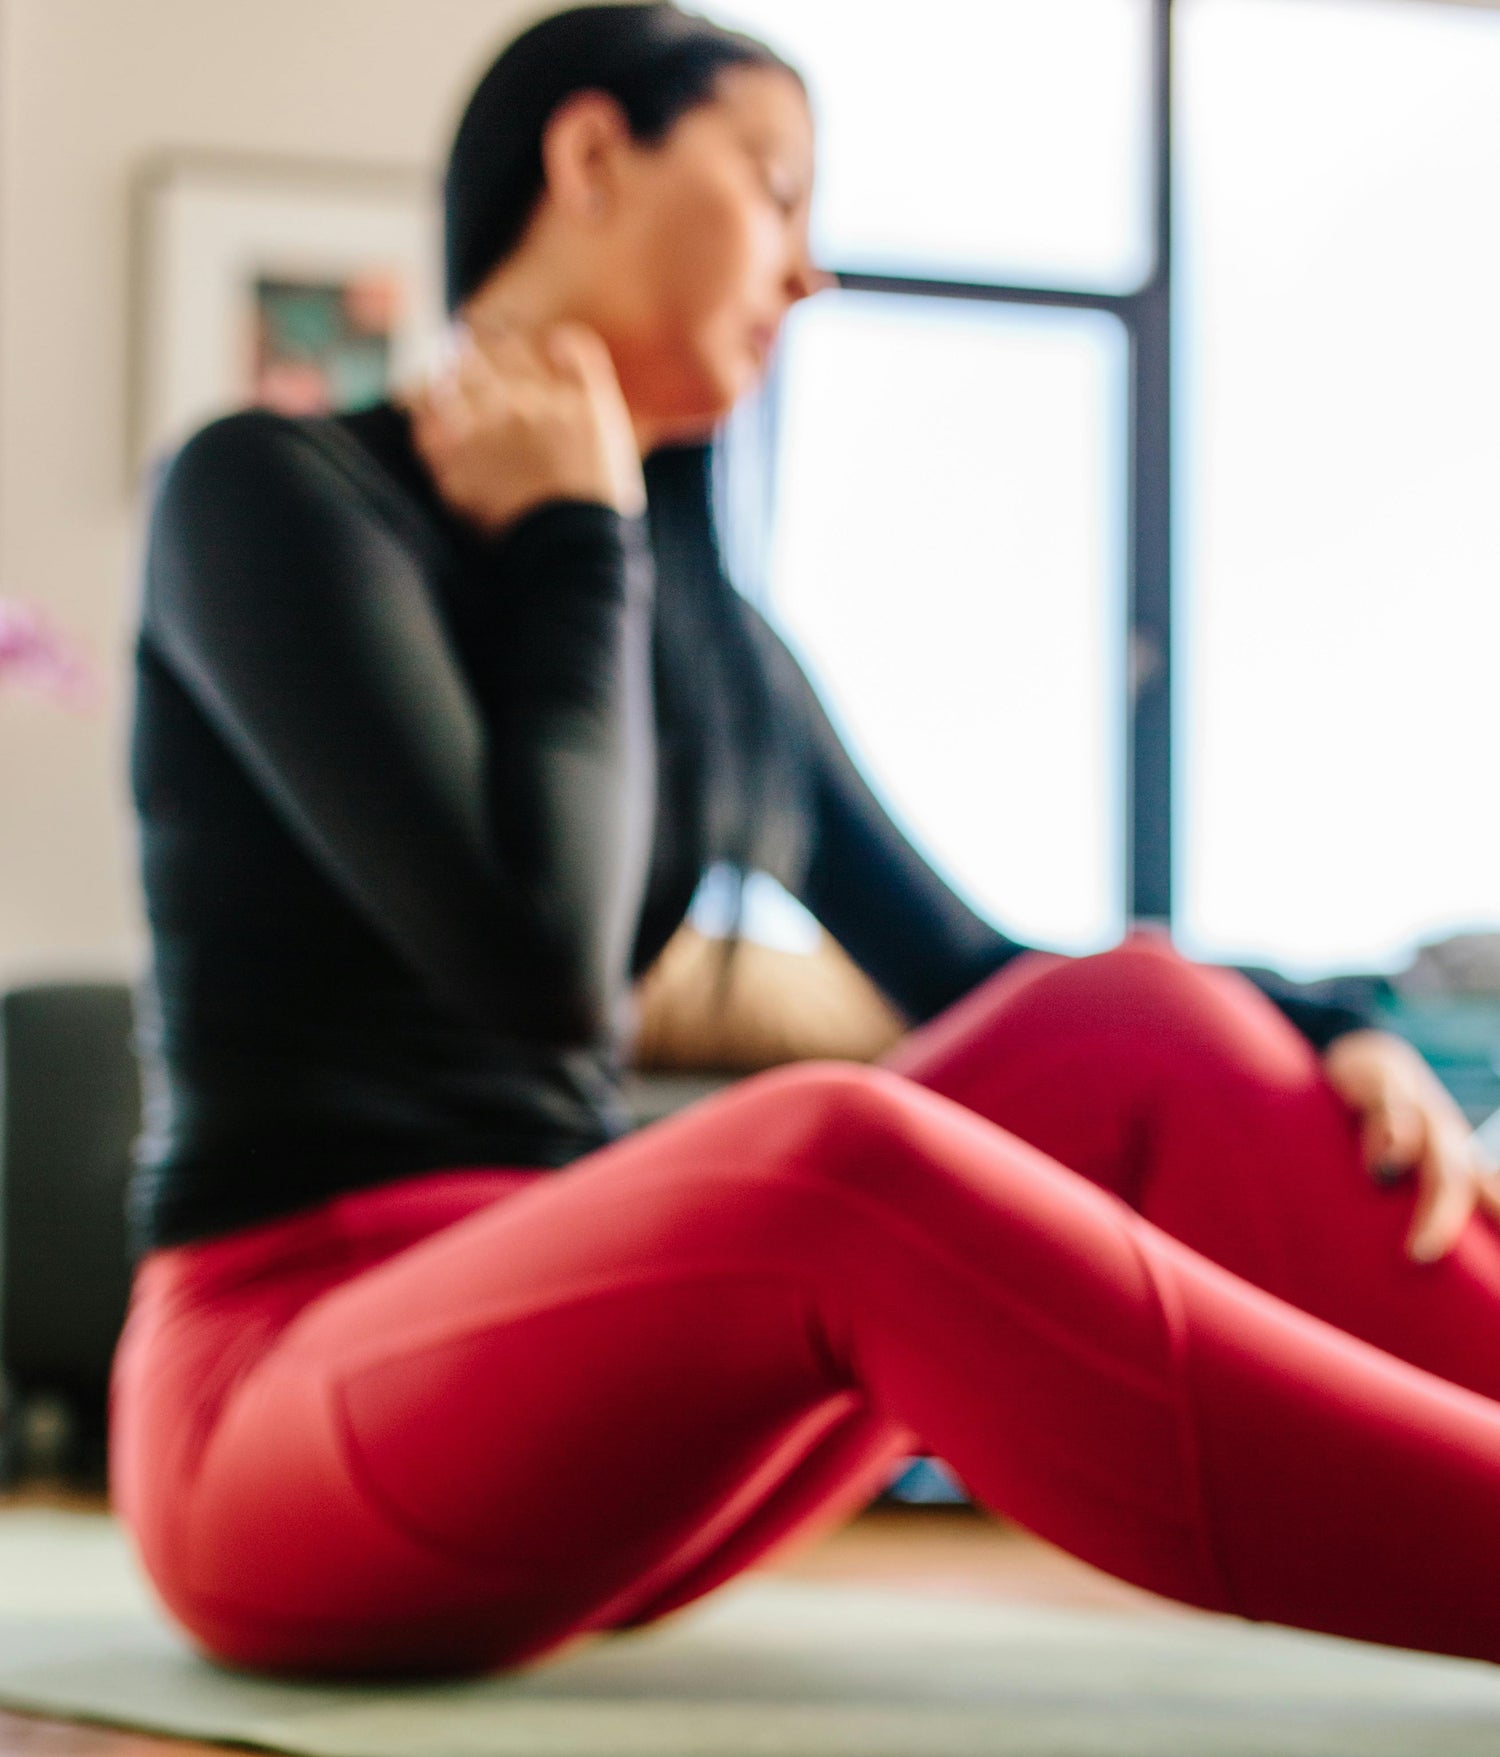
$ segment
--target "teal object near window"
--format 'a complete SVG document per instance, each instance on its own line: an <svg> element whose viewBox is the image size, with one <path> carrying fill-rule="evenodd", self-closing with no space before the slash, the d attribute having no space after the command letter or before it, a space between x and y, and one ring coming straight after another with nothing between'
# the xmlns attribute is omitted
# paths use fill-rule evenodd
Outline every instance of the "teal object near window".
<svg viewBox="0 0 1500 1757"><path fill-rule="evenodd" d="M1475 1126L1500 1108L1500 995L1402 996L1389 992L1380 999L1381 1023L1405 1038L1419 1049Z"/></svg>

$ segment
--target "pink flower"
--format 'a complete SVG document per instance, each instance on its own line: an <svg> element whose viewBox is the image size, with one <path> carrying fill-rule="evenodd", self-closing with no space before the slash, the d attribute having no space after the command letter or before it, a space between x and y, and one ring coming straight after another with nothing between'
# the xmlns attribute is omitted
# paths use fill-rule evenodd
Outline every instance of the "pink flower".
<svg viewBox="0 0 1500 1757"><path fill-rule="evenodd" d="M0 688L13 681L38 690L77 708L95 700L99 683L94 668L80 649L53 627L39 610L0 598Z"/></svg>

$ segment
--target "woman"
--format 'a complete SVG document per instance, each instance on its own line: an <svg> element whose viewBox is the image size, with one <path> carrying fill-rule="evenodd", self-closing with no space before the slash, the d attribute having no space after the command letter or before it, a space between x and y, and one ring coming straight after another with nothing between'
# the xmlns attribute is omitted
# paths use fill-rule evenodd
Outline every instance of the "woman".
<svg viewBox="0 0 1500 1757"><path fill-rule="evenodd" d="M449 298L467 337L452 367L408 404L326 422L244 413L197 434L160 479L148 555L134 765L156 965L142 1031L154 1078L133 1209L143 1253L114 1383L112 1465L116 1499L165 1602L205 1650L237 1664L299 1672L459 1672L521 1663L576 1635L650 1621L858 1507L916 1440L950 1460L981 1500L1122 1577L1200 1605L1453 1653L1500 1657L1500 1239L1472 1207L1500 1208L1455 1111L1415 1056L1356 1016L1184 962L1152 938L1080 961L1023 951L969 913L896 831L857 776L790 655L726 585L712 541L704 437L757 378L785 312L823 283L806 245L813 139L802 85L768 50L663 5L581 8L529 31L485 75L460 126L446 182ZM916 1026L885 1069L813 1064L770 1074L623 1140L615 1091L631 983L677 926L706 861L767 868L800 894Z"/></svg>

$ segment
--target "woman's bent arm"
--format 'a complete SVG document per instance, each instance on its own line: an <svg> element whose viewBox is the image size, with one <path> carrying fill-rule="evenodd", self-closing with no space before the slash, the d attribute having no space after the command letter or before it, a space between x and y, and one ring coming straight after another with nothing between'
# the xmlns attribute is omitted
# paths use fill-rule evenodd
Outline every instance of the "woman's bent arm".
<svg viewBox="0 0 1500 1757"><path fill-rule="evenodd" d="M914 1025L925 1022L1028 947L1005 936L970 909L897 826L860 773L800 664L781 640L762 623L778 684L795 702L813 782L814 820L811 859L800 894L806 904ZM1272 971L1250 970L1244 972L1315 1047L1323 1050L1335 1037L1373 1023L1355 984L1302 985ZM994 809L983 796L976 796L975 811Z"/></svg>
<svg viewBox="0 0 1500 1757"><path fill-rule="evenodd" d="M649 657L652 569L643 528L600 504L555 501L477 552L494 573L494 598L478 607L487 639L471 680L463 675L415 547L307 429L257 411L203 429L168 465L158 489L147 559L143 630L281 816L337 886L444 1001L501 1032L533 1041L583 1043L608 1035L622 995L651 841L655 762Z"/></svg>

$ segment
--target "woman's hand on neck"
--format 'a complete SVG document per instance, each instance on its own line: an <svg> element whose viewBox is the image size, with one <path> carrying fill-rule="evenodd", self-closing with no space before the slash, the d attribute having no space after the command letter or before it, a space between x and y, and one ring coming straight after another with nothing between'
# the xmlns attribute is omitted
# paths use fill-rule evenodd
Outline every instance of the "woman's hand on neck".
<svg viewBox="0 0 1500 1757"><path fill-rule="evenodd" d="M457 313L454 323L481 344L517 332L537 346L544 346L546 334L557 324L580 324L592 328L579 300L538 262L522 253L495 270ZM668 438L660 424L630 408L626 402L639 456L643 458Z"/></svg>
<svg viewBox="0 0 1500 1757"><path fill-rule="evenodd" d="M532 507L553 499L599 501L632 518L646 512L640 438L604 340L591 326L561 314L560 303L502 299L488 283L485 298L469 300L460 312L450 359L407 400L415 448L449 507L482 530L496 536Z"/></svg>

